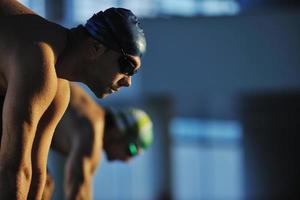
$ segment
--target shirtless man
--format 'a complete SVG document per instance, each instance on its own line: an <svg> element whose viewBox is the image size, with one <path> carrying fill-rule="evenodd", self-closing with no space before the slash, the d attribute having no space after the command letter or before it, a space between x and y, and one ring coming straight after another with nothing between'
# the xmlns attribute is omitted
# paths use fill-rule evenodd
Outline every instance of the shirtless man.
<svg viewBox="0 0 300 200"><path fill-rule="evenodd" d="M64 173L64 183L65 199L70 200L77 199L92 200L92 179L97 168L100 164L102 150L104 150L109 161L117 160L124 161L128 161L135 156L141 153L151 145L153 136L152 132L152 123L150 117L143 111L139 109L124 109L120 110L112 109L105 109L101 107L81 88L76 84L71 84L71 95L70 104L62 119L56 129L51 146L51 149L67 157ZM45 192L49 197L49 192Z"/></svg>
<svg viewBox="0 0 300 200"><path fill-rule="evenodd" d="M68 105L69 99L69 81L77 81L85 83L98 97L102 98L124 86L127 87L131 85L131 77L141 65L141 55L145 52L146 44L144 35L135 16L129 10L112 8L98 13L89 19L85 25L71 29L67 29L57 24L50 22L39 16L15 0L0 0L0 90L3 104L2 109L2 131L0 153L0 200L29 199L41 199L46 179L46 163L52 137L56 126Z"/></svg>

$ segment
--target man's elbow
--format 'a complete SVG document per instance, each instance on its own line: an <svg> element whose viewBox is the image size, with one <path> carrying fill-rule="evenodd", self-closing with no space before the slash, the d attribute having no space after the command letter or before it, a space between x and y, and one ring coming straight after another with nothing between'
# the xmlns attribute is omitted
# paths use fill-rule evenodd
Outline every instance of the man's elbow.
<svg viewBox="0 0 300 200"><path fill-rule="evenodd" d="M30 165L28 164L20 164L16 162L12 164L11 163L9 164L1 162L0 173L0 192L3 194L0 194L1 199L12 199L20 197L23 197L27 196L28 190L30 186L32 175L32 170Z"/></svg>
<svg viewBox="0 0 300 200"><path fill-rule="evenodd" d="M23 180L30 183L32 176L32 168L30 162L26 162L26 161L23 162L18 160L12 161L6 161L1 160L0 172L1 176L5 176L5 177L13 179L13 177L16 177L18 179Z"/></svg>

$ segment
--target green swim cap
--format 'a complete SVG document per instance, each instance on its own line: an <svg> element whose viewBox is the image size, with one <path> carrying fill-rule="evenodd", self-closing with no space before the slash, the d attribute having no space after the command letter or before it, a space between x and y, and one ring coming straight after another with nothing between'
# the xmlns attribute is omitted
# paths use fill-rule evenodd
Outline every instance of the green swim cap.
<svg viewBox="0 0 300 200"><path fill-rule="evenodd" d="M153 140L153 125L151 120L149 116L143 110L135 108L131 108L127 109L124 109L120 110L112 109L110 110L114 119L115 119L116 124L121 133L125 134L124 136L128 138L129 142L133 142L137 144L140 148L146 149L152 144Z"/></svg>

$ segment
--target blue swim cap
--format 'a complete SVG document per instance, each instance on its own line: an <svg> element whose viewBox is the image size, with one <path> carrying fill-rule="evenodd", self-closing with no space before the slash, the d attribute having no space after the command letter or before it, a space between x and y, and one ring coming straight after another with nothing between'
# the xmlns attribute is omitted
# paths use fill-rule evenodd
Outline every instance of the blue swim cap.
<svg viewBox="0 0 300 200"><path fill-rule="evenodd" d="M97 40L106 46L120 53L122 48L125 53L135 56L141 56L145 53L146 49L146 41L143 29L142 29L138 19L131 11L123 8L110 8L104 11L101 11L91 17L84 26L90 35Z"/></svg>

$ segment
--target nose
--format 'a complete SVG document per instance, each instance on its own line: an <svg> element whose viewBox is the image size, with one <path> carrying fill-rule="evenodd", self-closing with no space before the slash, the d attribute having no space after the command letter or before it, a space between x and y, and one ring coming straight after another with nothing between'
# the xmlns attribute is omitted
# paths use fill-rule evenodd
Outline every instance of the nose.
<svg viewBox="0 0 300 200"><path fill-rule="evenodd" d="M132 82L131 81L131 76L124 76L120 81L120 86L129 87L130 87Z"/></svg>

